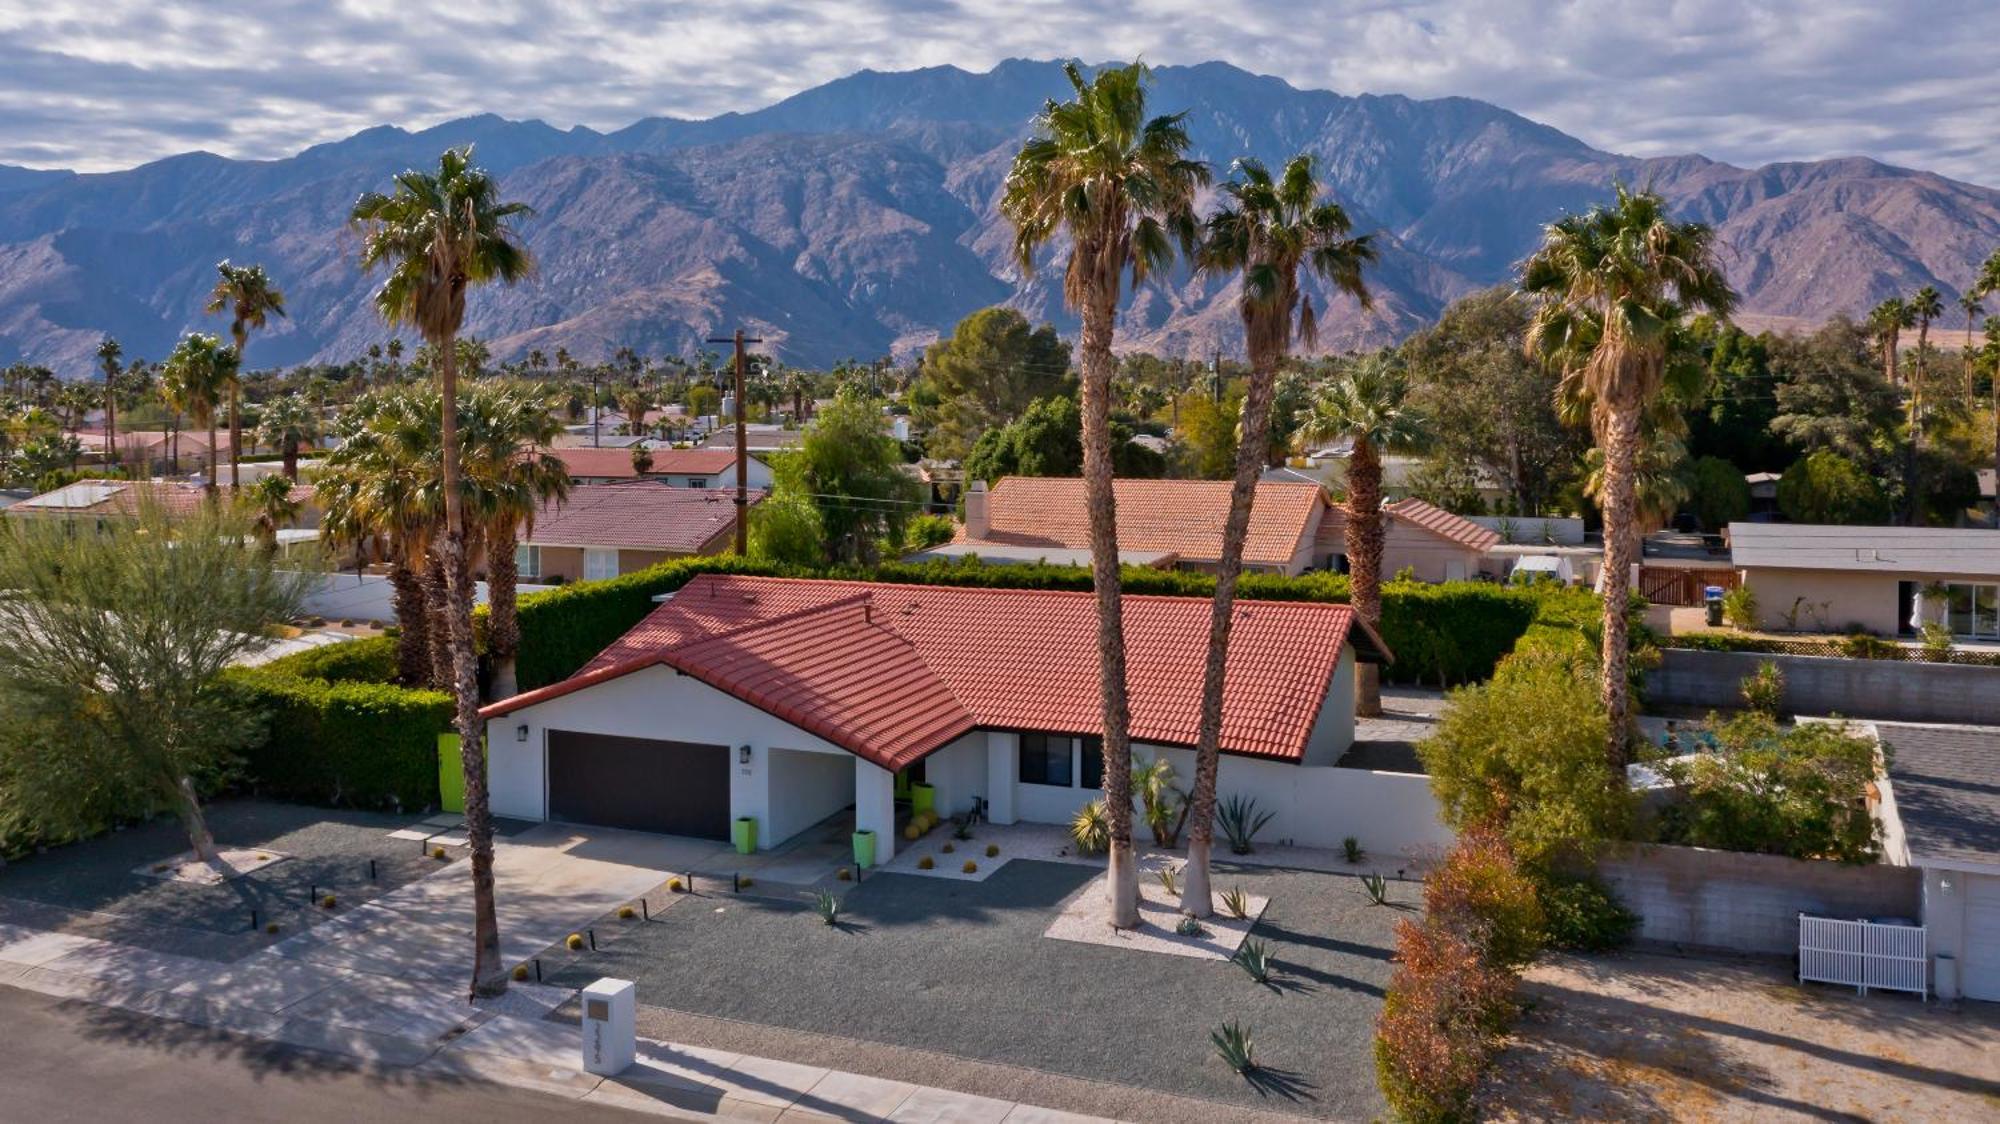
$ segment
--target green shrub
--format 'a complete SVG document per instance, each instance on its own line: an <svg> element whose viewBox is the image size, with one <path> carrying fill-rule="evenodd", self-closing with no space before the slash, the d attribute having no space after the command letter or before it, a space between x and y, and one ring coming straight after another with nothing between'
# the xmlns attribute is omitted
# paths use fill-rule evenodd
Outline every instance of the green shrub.
<svg viewBox="0 0 2000 1124"><path fill-rule="evenodd" d="M1481 825L1462 832L1443 863L1424 880L1425 915L1428 922L1451 925L1473 935L1489 963L1496 968L1513 971L1530 962L1543 945L1544 918L1535 884L1520 868L1504 837L1493 827Z"/></svg>
<svg viewBox="0 0 2000 1124"><path fill-rule="evenodd" d="M1076 813L1070 825L1070 835L1080 855L1088 855L1101 853L1108 849L1110 825L1106 808L1101 799L1087 804Z"/></svg>
<svg viewBox="0 0 2000 1124"><path fill-rule="evenodd" d="M1545 937L1549 947L1582 952L1610 951L1627 943L1641 919L1622 905L1607 887L1593 878L1552 876L1538 881L1537 890L1543 912Z"/></svg>
<svg viewBox="0 0 2000 1124"><path fill-rule="evenodd" d="M1868 794L1877 774L1878 754L1875 741L1840 724L1814 722L1784 728L1767 715L1745 713L1713 729L1717 752L1660 761L1654 768L1680 791L1681 799L1662 809L1656 826L1662 842L1716 849L1865 864L1880 857L1880 828L1868 805Z"/></svg>
<svg viewBox="0 0 2000 1124"><path fill-rule="evenodd" d="M385 636L360 639L321 646L280 658L263 665L265 671L303 678L338 682L393 683L396 678L396 639Z"/></svg>
<svg viewBox="0 0 2000 1124"><path fill-rule="evenodd" d="M1747 585L1740 585L1724 593L1722 601L1723 617L1729 625L1740 630L1749 631L1756 629L1759 623L1759 607L1756 593Z"/></svg>
<svg viewBox="0 0 2000 1124"><path fill-rule="evenodd" d="M1775 661L1765 660L1760 662L1755 672L1741 680L1740 693L1745 707L1750 711L1775 718L1782 711L1786 682L1784 674Z"/></svg>
<svg viewBox="0 0 2000 1124"><path fill-rule="evenodd" d="M231 669L222 678L223 689L238 692L242 701L267 719L262 738L245 753L245 780L263 793L287 799L366 806L394 803L407 808L429 807L439 801L436 737L449 729L453 715L452 699L447 693L360 682L335 682L291 676L267 668Z"/></svg>

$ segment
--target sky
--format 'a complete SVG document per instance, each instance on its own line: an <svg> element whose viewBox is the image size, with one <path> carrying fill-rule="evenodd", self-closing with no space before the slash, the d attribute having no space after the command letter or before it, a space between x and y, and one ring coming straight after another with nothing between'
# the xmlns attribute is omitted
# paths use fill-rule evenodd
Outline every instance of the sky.
<svg viewBox="0 0 2000 1124"><path fill-rule="evenodd" d="M1857 0L1582 2L1519 0L1396 3L1340 0L599 0L0 0L0 163L102 172L197 148L237 158L272 158L383 123L419 128L482 111L609 130L654 115L697 117L753 108L865 67L892 71L947 63L978 71L1010 57L1193 63L1216 58L1305 87L1359 93L1478 97L1564 130L1601 149L1645 156L1692 152L1743 165L1859 154L2000 187L2000 3Z"/></svg>

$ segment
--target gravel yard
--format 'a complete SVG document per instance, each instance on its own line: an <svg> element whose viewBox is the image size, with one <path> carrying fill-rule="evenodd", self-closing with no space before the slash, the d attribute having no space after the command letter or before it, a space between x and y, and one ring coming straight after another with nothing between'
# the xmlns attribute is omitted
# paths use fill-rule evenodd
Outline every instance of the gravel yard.
<svg viewBox="0 0 2000 1124"><path fill-rule="evenodd" d="M1268 943L1280 969L1276 987L1261 987L1230 963L1050 939L1042 935L1067 899L1096 875L1089 866L1016 859L979 884L882 873L847 891L840 926L824 926L806 899L719 894L680 897L647 922L600 922L597 953L550 955L566 965L551 980L574 987L604 975L636 980L644 1006L788 1031L843 1036L889 1047L880 1056L957 1057L979 1066L1010 1066L1196 1099L1221 1113L1215 1103L1316 1117L1367 1120L1383 1111L1373 1077L1369 1035L1389 973L1393 926L1404 910L1372 905L1352 875L1218 864L1217 889L1238 885L1272 903L1251 937ZM1253 1031L1266 1079L1254 1085L1231 1073L1211 1052L1209 1030L1236 1019ZM877 1075L952 1086L952 1072L898 1073L892 1059ZM1416 883L1393 883L1391 900L1408 906L1419 898Z"/></svg>
<svg viewBox="0 0 2000 1124"><path fill-rule="evenodd" d="M2000 1006L1969 1002L1956 1008L1887 992L1859 998L1851 989L1793 983L1786 965L1759 961L1716 961L1632 953L1601 957L1554 957L1528 971L1522 995L1532 1004L1482 1092L1482 1119L1521 1121L1576 1119L1636 1121L1775 1121L1780 1120L1989 1121L2000 1114Z"/></svg>

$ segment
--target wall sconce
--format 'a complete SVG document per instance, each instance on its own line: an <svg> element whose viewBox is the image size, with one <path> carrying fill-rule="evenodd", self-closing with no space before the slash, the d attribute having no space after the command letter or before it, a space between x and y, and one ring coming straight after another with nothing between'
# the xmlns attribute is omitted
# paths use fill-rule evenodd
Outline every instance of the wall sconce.
<svg viewBox="0 0 2000 1124"><path fill-rule="evenodd" d="M529 726L525 723L517 726L516 734L517 742L527 743L529 736Z"/></svg>
<svg viewBox="0 0 2000 1124"><path fill-rule="evenodd" d="M746 744L739 747L739 763L746 766L751 764L752 760L752 747Z"/></svg>
<svg viewBox="0 0 2000 1124"><path fill-rule="evenodd" d="M1941 893L1952 893L1954 885L1950 873L1941 873L1939 877L1938 885Z"/></svg>

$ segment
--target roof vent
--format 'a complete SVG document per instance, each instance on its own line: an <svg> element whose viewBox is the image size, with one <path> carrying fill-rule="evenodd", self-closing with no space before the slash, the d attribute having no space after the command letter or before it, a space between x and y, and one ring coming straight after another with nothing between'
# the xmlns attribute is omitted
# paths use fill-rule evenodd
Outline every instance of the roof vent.
<svg viewBox="0 0 2000 1124"><path fill-rule="evenodd" d="M758 599L757 593L752 592L746 592L741 595L744 603L755 603Z"/></svg>

